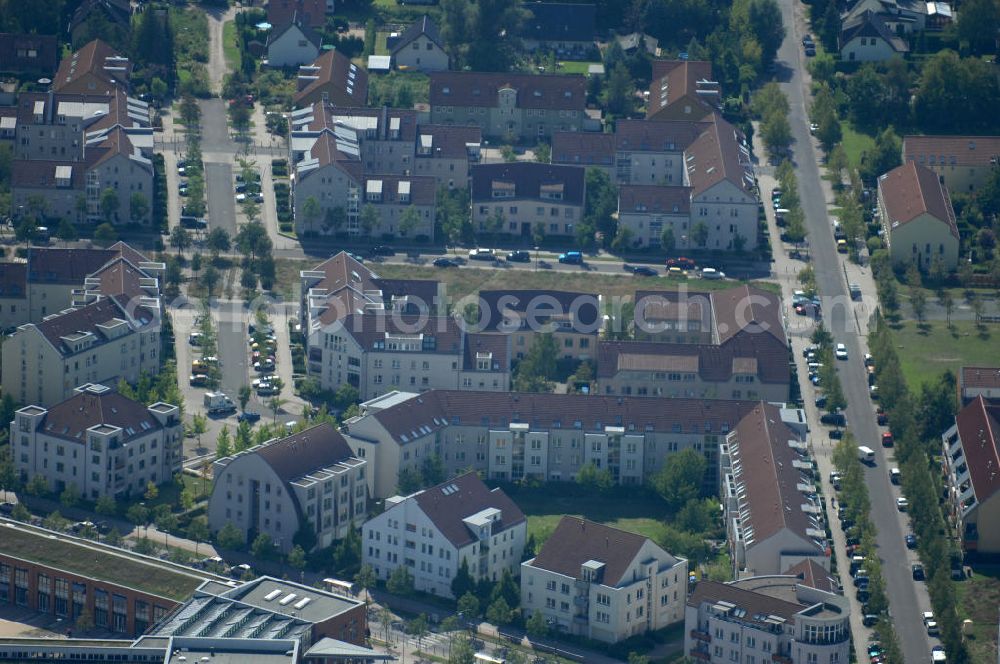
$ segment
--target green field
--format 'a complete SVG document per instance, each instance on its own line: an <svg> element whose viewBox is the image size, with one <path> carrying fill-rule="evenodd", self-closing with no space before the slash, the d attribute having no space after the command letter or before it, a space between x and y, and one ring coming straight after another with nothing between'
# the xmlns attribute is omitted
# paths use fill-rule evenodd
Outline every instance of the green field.
<svg viewBox="0 0 1000 664"><path fill-rule="evenodd" d="M929 321L919 327L916 321L908 320L892 332L903 373L912 392L917 392L922 383L935 380L945 371L950 369L957 374L959 367L967 365L994 366L1000 353L1000 328L987 325L980 329L972 321L955 321L950 330L945 321Z"/></svg>
<svg viewBox="0 0 1000 664"><path fill-rule="evenodd" d="M959 617L963 619L969 618L973 621L972 634L966 638L971 661L977 664L996 663L998 654L996 619L997 607L1000 602L1000 569L996 566L983 566L973 566L973 578L956 584Z"/></svg>
<svg viewBox="0 0 1000 664"><path fill-rule="evenodd" d="M227 21L223 26L223 45L225 61L228 69L232 70L238 67L240 63L240 54L237 39L237 33L234 21Z"/></svg>
<svg viewBox="0 0 1000 664"><path fill-rule="evenodd" d="M534 535L537 546L541 546L555 528L562 516L577 516L649 537L655 541L661 541L665 533L663 519L666 514L665 506L658 496L638 488L627 491L620 489L609 493L585 492L575 484L560 486L551 484L544 488L504 488L527 516L529 536Z"/></svg>
<svg viewBox="0 0 1000 664"><path fill-rule="evenodd" d="M842 121L842 144L847 155L850 164L852 168L859 168L861 163L861 158L863 151L874 148L874 138L868 135L856 131L848 121Z"/></svg>
<svg viewBox="0 0 1000 664"><path fill-rule="evenodd" d="M579 61L562 61L557 63L556 72L554 73L563 74L582 74L586 75L588 72L588 67L593 64L602 64L597 62Z"/></svg>

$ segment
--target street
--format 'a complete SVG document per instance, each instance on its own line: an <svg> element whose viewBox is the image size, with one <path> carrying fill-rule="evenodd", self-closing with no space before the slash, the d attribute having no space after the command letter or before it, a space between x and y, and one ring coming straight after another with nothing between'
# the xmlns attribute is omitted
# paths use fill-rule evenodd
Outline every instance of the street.
<svg viewBox="0 0 1000 664"><path fill-rule="evenodd" d="M866 338L860 335L861 325L855 318L848 294L827 211L827 201L833 199L819 172L818 155L810 136L806 100L808 81L803 80L805 61L800 44L801 29L795 13L803 8L794 0L779 0L788 34L777 56L791 76L780 84L790 103L789 119L794 139L793 152L801 202L806 219L813 267L819 292L825 301L835 302L825 310L826 326L837 342L846 343L851 360L838 363L838 371L848 406L846 415L851 429L859 445L867 445L876 450L877 463L865 471L872 508L872 520L878 534L878 548L894 625L906 662L930 661L928 639L919 614L930 607L925 586L917 589L911 577L901 518L895 503L896 495L888 477L888 468L893 465L882 447L873 404L869 397L867 375L861 360L867 351Z"/></svg>
<svg viewBox="0 0 1000 664"><path fill-rule="evenodd" d="M232 165L228 163L205 162L205 186L210 228L224 228L232 238L236 233L236 214L233 172Z"/></svg>

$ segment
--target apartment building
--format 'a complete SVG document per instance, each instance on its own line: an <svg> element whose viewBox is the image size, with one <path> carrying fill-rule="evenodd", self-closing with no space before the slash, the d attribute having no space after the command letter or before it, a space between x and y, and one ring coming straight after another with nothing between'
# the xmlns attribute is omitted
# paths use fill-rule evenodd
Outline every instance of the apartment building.
<svg viewBox="0 0 1000 664"><path fill-rule="evenodd" d="M148 406L124 396L103 385L86 384L76 389L75 395L48 408L32 405L19 409L10 425L10 439L14 445L13 460L17 471L24 482L42 476L49 490L59 493L72 485L86 500L95 500L101 496L120 497L143 494L148 482L159 484L172 480L174 474L181 471L183 426L178 406L160 402Z"/></svg>
<svg viewBox="0 0 1000 664"><path fill-rule="evenodd" d="M205 581L216 577L193 568L155 560L117 548L14 522L5 522L3 544L0 554L0 605L8 605L20 612L31 611L61 619L69 627L87 613L96 628L114 634L114 638L131 638L144 633L183 603ZM9 660L2 655L11 649L0 643L0 657Z"/></svg>
<svg viewBox="0 0 1000 664"><path fill-rule="evenodd" d="M532 162L515 162L498 164L478 164L470 167L470 190L473 226L477 231L499 233L514 237L532 238L536 228L540 228L545 236L575 236L575 226L583 220L585 204L585 169L577 167L552 165Z"/></svg>
<svg viewBox="0 0 1000 664"><path fill-rule="evenodd" d="M818 478L804 438L783 423L778 407L761 402L729 432L720 446L720 492L735 578L781 574L794 565L811 560L825 569L830 569L830 555L824 522L824 510L816 488Z"/></svg>
<svg viewBox="0 0 1000 664"><path fill-rule="evenodd" d="M125 302L134 301L150 309L160 311L159 290L165 267L163 263L152 261L123 242L119 242L106 249L75 249L48 247L29 247L25 262L0 263L0 327L16 327L28 322L39 322L48 315L91 302L100 297L125 296Z"/></svg>
<svg viewBox="0 0 1000 664"><path fill-rule="evenodd" d="M647 537L576 517L564 516L535 557L521 564L521 608L526 617L541 612L549 626L559 632L612 643L666 627L683 619L687 592L688 562L667 552Z"/></svg>
<svg viewBox="0 0 1000 664"><path fill-rule="evenodd" d="M909 161L878 178L878 209L891 261L897 265L915 264L921 270L927 270L938 261L947 271L957 268L960 240L955 214L948 191L933 171L913 161Z"/></svg>
<svg viewBox="0 0 1000 664"><path fill-rule="evenodd" d="M602 307L600 295L590 293L547 290L481 290L479 294L479 327L483 333L504 335L510 338L511 351L515 359L522 359L535 342L536 336L543 333L552 333L560 357L566 359L587 360L595 358L602 321L601 317Z"/></svg>
<svg viewBox="0 0 1000 664"><path fill-rule="evenodd" d="M479 125L485 137L509 141L527 141L533 143L552 136L555 131L580 131L588 126L586 118L586 78L578 75L542 75L474 72L430 72L430 101L432 124Z"/></svg>
<svg viewBox="0 0 1000 664"><path fill-rule="evenodd" d="M128 58L116 52L109 44L99 39L94 39L61 61L58 70L53 78L52 87L54 92L93 95L102 95L111 94L118 90L128 91L132 66Z"/></svg>
<svg viewBox="0 0 1000 664"><path fill-rule="evenodd" d="M700 121L713 114L721 107L721 90L718 82L712 79L711 63L706 61L678 60L652 60L652 78L647 100L647 119L660 121L665 120L677 120Z"/></svg>
<svg viewBox="0 0 1000 664"><path fill-rule="evenodd" d="M481 157L482 137L481 129L477 126L437 125L424 124L417 127L416 147L413 163L413 172L417 175L425 175L435 178L438 187L444 186L449 189L468 187L468 182L470 165L478 163Z"/></svg>
<svg viewBox="0 0 1000 664"><path fill-rule="evenodd" d="M1000 481L997 470L1000 453L1000 406L980 394L961 409L955 418L955 424L942 434L942 443L948 516L956 524L964 551L988 554L1000 553L1000 535L995 528L1000 512Z"/></svg>
<svg viewBox="0 0 1000 664"><path fill-rule="evenodd" d="M315 547L325 548L344 537L351 528L360 526L367 511L366 475L369 471L365 460L356 457L341 435L330 424L324 423L280 439L274 439L234 455L217 460L213 465L213 488L208 507L209 526L214 533L231 523L246 534L246 541L251 542L261 533L269 535L277 548L286 554L294 545L293 539L304 529L310 529L315 537Z"/></svg>
<svg viewBox="0 0 1000 664"><path fill-rule="evenodd" d="M442 597L453 598L451 583L464 562L475 580L498 581L505 570L517 575L526 539L527 521L522 511L500 488L489 490L475 472L467 473L407 496L393 496L385 499L385 510L365 523L362 529L362 563L371 565L379 579L388 579L392 572L403 564L413 576L415 589Z"/></svg>
<svg viewBox="0 0 1000 664"><path fill-rule="evenodd" d="M1000 136L928 136L908 135L903 138L903 163L911 161L934 172L945 187L952 192L975 192L986 184L1000 162Z"/></svg>
<svg viewBox="0 0 1000 664"><path fill-rule="evenodd" d="M706 490L718 485L719 451L729 433L761 402L748 401L650 398L641 399L573 394L543 394L475 391L466 389L389 393L361 404L361 414L344 423L344 436L359 457L371 460L370 491L378 500L392 495L402 469L418 469L427 458L439 457L447 473L454 474L471 468L488 479L502 481L572 481L585 464L610 473L614 484L637 485L663 467L673 453L689 448L703 454L709 463L704 480ZM779 411L776 417L800 421L799 410Z"/></svg>
<svg viewBox="0 0 1000 664"><path fill-rule="evenodd" d="M335 49L331 49L322 54L310 64L300 66L297 78L297 90L293 98L293 107L302 108L318 103L329 103L339 107L363 107L367 99L368 77L366 70L350 62L349 58Z"/></svg>
<svg viewBox="0 0 1000 664"><path fill-rule="evenodd" d="M688 598L685 615L684 654L692 660L715 664L781 662L788 664L845 663L851 660L850 601L822 584L811 584L809 578L790 571L785 574L750 577L726 583L699 581Z"/></svg>
<svg viewBox="0 0 1000 664"><path fill-rule="evenodd" d="M87 383L116 385L121 378L132 384L143 374L156 375L160 367L160 320L157 314L140 306L128 306L115 297L108 297L78 309L70 309L49 316L40 322L22 324L3 346L3 391L22 403L50 406L69 398L77 386Z"/></svg>
<svg viewBox="0 0 1000 664"><path fill-rule="evenodd" d="M454 317L435 314L441 307L437 282L414 280L385 280L343 252L311 270L301 272L303 300L303 326L306 331L307 372L318 379L324 388L334 390L345 384L354 386L366 400L395 389L422 390L444 388L507 391L510 386L510 343L506 337L468 332Z"/></svg>
<svg viewBox="0 0 1000 664"><path fill-rule="evenodd" d="M1000 367L978 367L962 366L959 372L958 383L958 394L960 406L966 406L981 395L988 404L1000 403Z"/></svg>

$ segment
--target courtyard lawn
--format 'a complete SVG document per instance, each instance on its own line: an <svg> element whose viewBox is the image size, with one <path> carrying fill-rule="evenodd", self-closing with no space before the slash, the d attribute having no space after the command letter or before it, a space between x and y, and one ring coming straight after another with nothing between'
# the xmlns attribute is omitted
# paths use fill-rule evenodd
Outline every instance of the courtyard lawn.
<svg viewBox="0 0 1000 664"><path fill-rule="evenodd" d="M588 72L588 66L595 64L602 64L598 62L580 61L559 61L557 65L555 73L562 74L581 74L586 75Z"/></svg>
<svg viewBox="0 0 1000 664"><path fill-rule="evenodd" d="M960 367L965 365L982 366L991 366L995 364L998 356L998 339L1000 328L995 325L986 325L979 329L973 321L954 321L951 330L943 320L929 321L920 326L914 320L905 320L893 334L903 373L911 390L918 393L921 383L935 380L945 371L949 369L957 374Z"/></svg>
<svg viewBox="0 0 1000 664"><path fill-rule="evenodd" d="M236 68L240 65L240 53L237 41L237 32L235 24L232 20L223 24L223 43L224 55L227 67L230 71Z"/></svg>
<svg viewBox="0 0 1000 664"><path fill-rule="evenodd" d="M966 638L970 659L974 664L983 664L996 662L998 653L996 621L997 607L1000 602L1000 567L993 565L973 566L973 578L956 584L959 619L972 619L972 634Z"/></svg>
<svg viewBox="0 0 1000 664"><path fill-rule="evenodd" d="M842 144L847 155L850 164L852 168L859 168L861 163L861 158L863 151L874 148L874 138L866 134L856 131L849 122L845 121L842 124Z"/></svg>

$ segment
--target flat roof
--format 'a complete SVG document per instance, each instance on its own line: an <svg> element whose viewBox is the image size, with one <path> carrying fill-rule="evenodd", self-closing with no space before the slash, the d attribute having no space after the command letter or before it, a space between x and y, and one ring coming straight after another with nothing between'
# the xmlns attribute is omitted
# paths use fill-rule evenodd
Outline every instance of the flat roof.
<svg viewBox="0 0 1000 664"><path fill-rule="evenodd" d="M232 590L222 595L246 604L276 613L294 617L313 623L320 622L341 614L362 604L360 600L352 599L299 584L270 577L263 577Z"/></svg>
<svg viewBox="0 0 1000 664"><path fill-rule="evenodd" d="M283 652L266 652L224 651L220 648L206 649L200 650L183 650L168 654L164 664L203 664L203 662L211 662L211 664L278 664L282 663L291 664L292 658Z"/></svg>
<svg viewBox="0 0 1000 664"><path fill-rule="evenodd" d="M194 570L189 573L99 545L87 543L41 530L31 529L5 521L0 527L0 554L6 555L90 578L178 601L182 601L190 597L199 586L211 577L198 575Z"/></svg>

